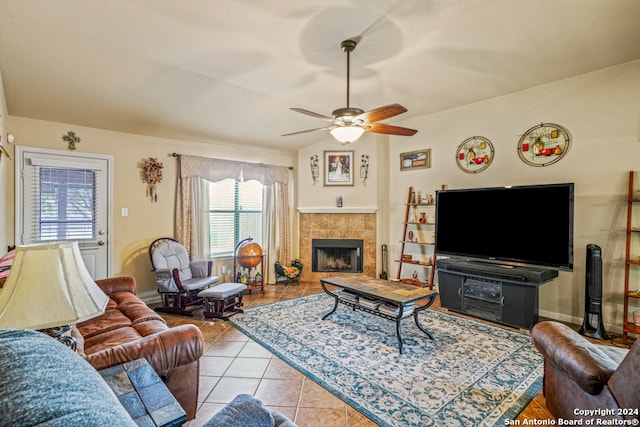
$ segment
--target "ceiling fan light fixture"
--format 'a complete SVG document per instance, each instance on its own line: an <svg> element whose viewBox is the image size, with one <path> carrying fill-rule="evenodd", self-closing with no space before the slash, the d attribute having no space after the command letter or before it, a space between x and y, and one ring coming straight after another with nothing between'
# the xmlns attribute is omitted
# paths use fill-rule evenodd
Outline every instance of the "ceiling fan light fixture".
<svg viewBox="0 0 640 427"><path fill-rule="evenodd" d="M364 128L357 126L340 126L335 128L330 131L331 135L337 140L343 144L347 144L356 141L364 132Z"/></svg>

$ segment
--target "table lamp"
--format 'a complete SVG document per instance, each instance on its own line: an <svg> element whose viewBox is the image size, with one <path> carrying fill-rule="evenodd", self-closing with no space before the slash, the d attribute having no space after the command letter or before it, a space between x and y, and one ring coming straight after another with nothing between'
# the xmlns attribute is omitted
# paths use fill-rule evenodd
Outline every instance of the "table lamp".
<svg viewBox="0 0 640 427"><path fill-rule="evenodd" d="M97 285L91 277L82 259L77 242L53 243L22 246L17 248L14 261L4 286L0 292L0 328L29 329L39 330L55 338L75 350L76 344L73 338L65 334L73 324L87 320L104 313L109 298Z"/></svg>

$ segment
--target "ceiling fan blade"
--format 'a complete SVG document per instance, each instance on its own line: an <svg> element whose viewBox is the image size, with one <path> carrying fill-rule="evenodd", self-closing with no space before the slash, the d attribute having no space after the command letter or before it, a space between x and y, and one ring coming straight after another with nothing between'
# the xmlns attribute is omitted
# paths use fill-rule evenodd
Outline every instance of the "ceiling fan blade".
<svg viewBox="0 0 640 427"><path fill-rule="evenodd" d="M313 132L317 131L330 130L336 127L337 126L330 126L326 127L318 128L294 132L282 135L280 136L288 136L306 133Z"/></svg>
<svg viewBox="0 0 640 427"><path fill-rule="evenodd" d="M300 108L289 108L292 110L312 117L317 118L328 121L333 122L334 119L331 117Z"/></svg>
<svg viewBox="0 0 640 427"><path fill-rule="evenodd" d="M365 131L370 132L386 134L395 135L407 136L411 136L418 132L417 130L401 127L384 124L375 123L371 123L365 126Z"/></svg>
<svg viewBox="0 0 640 427"><path fill-rule="evenodd" d="M408 111L405 107L399 104L391 104L386 106L380 107L366 112L356 117L355 120L362 120L366 123L371 123L380 121L403 113Z"/></svg>

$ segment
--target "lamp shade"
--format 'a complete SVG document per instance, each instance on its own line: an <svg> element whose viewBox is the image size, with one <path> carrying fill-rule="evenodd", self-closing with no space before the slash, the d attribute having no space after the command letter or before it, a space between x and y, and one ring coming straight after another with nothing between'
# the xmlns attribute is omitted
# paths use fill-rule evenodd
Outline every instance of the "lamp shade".
<svg viewBox="0 0 640 427"><path fill-rule="evenodd" d="M344 144L353 142L357 140L364 132L364 128L357 126L340 126L331 130L330 132L335 139Z"/></svg>
<svg viewBox="0 0 640 427"><path fill-rule="evenodd" d="M92 279L82 259L77 242L58 243L22 246L17 248L15 258L6 282L0 293L0 328L35 329L45 329L84 321L104 313L109 298Z"/></svg>

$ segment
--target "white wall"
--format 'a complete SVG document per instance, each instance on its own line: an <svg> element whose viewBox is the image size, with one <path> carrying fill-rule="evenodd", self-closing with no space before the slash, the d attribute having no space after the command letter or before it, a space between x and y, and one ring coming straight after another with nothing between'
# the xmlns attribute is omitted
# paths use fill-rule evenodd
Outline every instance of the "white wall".
<svg viewBox="0 0 640 427"><path fill-rule="evenodd" d="M11 170L10 165L10 160L4 156L0 160L0 218L7 219L4 221L0 221L0 257L5 253L9 242L14 240L8 238L9 230L8 219L13 218L13 214L9 210L7 195L11 184L9 179ZM13 148L7 143L6 120L8 115L2 80L2 75L0 71L0 144L10 153L13 159Z"/></svg>
<svg viewBox="0 0 640 427"><path fill-rule="evenodd" d="M576 191L575 208L574 272L561 272L558 279L540 288L540 315L581 323L584 309L585 246L590 242L599 245L603 251L604 321L610 328L619 330L622 322L622 297L624 274L627 179L629 170L640 169L640 60L482 102L402 122L401 125L415 128L420 131L410 139L392 138L389 145L389 241L391 260L399 250L397 242L401 239L401 225L407 188L412 185L419 191L435 193L444 183L450 188L463 188L562 182L574 182ZM542 122L557 123L567 128L573 137L570 150L558 163L545 167L530 167L519 159L516 149L519 138L529 128ZM456 149L461 142L476 134L490 139L495 147L495 159L486 171L475 174L465 173L458 168L455 159ZM431 147L432 155L432 169L401 172L396 161L401 153ZM481 230L482 207L463 214L462 221L486 233L488 239L491 235L490 230ZM535 232L538 224L527 224Z"/></svg>
<svg viewBox="0 0 640 427"><path fill-rule="evenodd" d="M298 192L298 206L303 208L320 207L336 207L336 196L343 196L343 208L368 207L377 207L379 201L378 186L378 180L381 174L385 178L387 169L382 169L378 163L381 158L378 154L378 147L383 143L378 136L373 134L365 134L357 142L344 146L334 140L327 131L327 139L319 143L302 148L298 152L299 173ZM323 154L328 151L353 151L354 157L354 186L324 186L324 171L326 167ZM364 183L360 178L361 155L368 155L370 164L368 178ZM314 184L310 169L310 157L318 155L320 170L318 181Z"/></svg>

